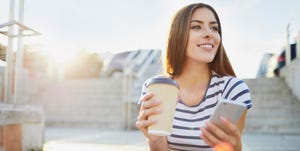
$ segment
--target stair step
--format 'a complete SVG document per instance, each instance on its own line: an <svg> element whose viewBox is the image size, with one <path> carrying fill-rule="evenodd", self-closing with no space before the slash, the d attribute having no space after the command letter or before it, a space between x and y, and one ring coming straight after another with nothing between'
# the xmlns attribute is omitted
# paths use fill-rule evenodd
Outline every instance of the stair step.
<svg viewBox="0 0 300 151"><path fill-rule="evenodd" d="M70 122L74 121L83 122L89 121L91 122L93 121L97 123L98 122L106 122L110 121L119 122L121 120L121 116L120 115L122 114L119 114L119 116L110 117L106 116L88 116L90 117L82 116L53 116L53 115L45 117L47 118L47 121L61 121Z"/></svg>
<svg viewBox="0 0 300 151"><path fill-rule="evenodd" d="M300 111L293 111L285 110L277 111L269 112L271 111L266 111L260 110L262 111L254 112L249 112L247 116L249 117L247 118L256 118L265 117L263 118L267 117L272 118L270 117L274 118L278 117L293 118L298 118L299 112Z"/></svg>
<svg viewBox="0 0 300 151"><path fill-rule="evenodd" d="M114 123L115 122L96 122L98 123L92 122L86 122L88 121L82 122L77 120L75 121L67 121L69 122L61 121L46 121L46 125L48 126L61 127L70 127L77 128L75 127L85 128L89 128L106 129L120 129L122 128L122 124L118 122Z"/></svg>
<svg viewBox="0 0 300 151"><path fill-rule="evenodd" d="M253 108L250 109L251 112L255 112L261 110L265 110L269 112L270 114L275 111L288 110L295 111L299 111L300 109L295 106L289 105L285 106L281 106L277 104L271 104L273 103L266 104L268 103L261 104L253 103Z"/></svg>
<svg viewBox="0 0 300 151"><path fill-rule="evenodd" d="M275 133L300 134L300 102L298 102L295 96L293 96L291 92L287 86L282 78L260 78L256 79L249 79L245 80L251 92L252 98L253 107L248 112L245 132L262 133Z"/></svg>
<svg viewBox="0 0 300 151"><path fill-rule="evenodd" d="M275 127L264 127L257 125L256 126L246 127L244 131L246 133L257 133L257 132L261 133L278 134L300 134L300 130L299 127L281 127L283 126Z"/></svg>
<svg viewBox="0 0 300 151"><path fill-rule="evenodd" d="M43 93L36 98L36 102L44 106L45 110L46 124L54 126L69 126L107 128L120 129L122 126L122 118L123 106L124 104L122 99L123 89L123 83L122 79L93 79L91 80L70 80L59 83L54 84L45 89Z"/></svg>
<svg viewBox="0 0 300 151"><path fill-rule="evenodd" d="M285 86L284 79L282 78L275 77L273 78L264 78L248 79L244 79L244 80L247 84L248 86L252 86L259 85L264 87L275 86Z"/></svg>

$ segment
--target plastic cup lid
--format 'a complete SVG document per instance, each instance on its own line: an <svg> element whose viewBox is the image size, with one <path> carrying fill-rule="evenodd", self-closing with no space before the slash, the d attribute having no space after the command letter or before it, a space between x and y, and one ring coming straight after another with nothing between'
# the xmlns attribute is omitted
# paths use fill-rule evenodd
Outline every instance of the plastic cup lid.
<svg viewBox="0 0 300 151"><path fill-rule="evenodd" d="M179 87L176 81L170 78L161 76L157 76L159 77L154 77L149 80L149 82L147 82L146 87L147 87L152 84L162 83L165 84L173 85L177 87L179 90Z"/></svg>

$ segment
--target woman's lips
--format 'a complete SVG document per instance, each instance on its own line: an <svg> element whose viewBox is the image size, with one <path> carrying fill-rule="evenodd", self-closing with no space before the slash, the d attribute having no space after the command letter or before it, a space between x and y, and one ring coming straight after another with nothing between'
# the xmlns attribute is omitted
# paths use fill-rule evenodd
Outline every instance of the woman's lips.
<svg viewBox="0 0 300 151"><path fill-rule="evenodd" d="M197 47L206 48L213 48L213 45L211 44L200 44L198 45L197 46Z"/></svg>
<svg viewBox="0 0 300 151"><path fill-rule="evenodd" d="M202 48L206 49L210 49L214 48L214 45L210 44L200 44L196 46Z"/></svg>

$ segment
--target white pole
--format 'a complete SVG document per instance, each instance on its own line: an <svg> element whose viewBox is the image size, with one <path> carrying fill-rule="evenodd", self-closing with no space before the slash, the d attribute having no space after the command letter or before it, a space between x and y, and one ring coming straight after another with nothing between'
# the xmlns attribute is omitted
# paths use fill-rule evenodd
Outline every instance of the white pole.
<svg viewBox="0 0 300 151"><path fill-rule="evenodd" d="M300 31L299 29L297 39L297 44L296 42L297 45L297 49L296 47L297 51L296 52L297 58L300 58Z"/></svg>
<svg viewBox="0 0 300 151"><path fill-rule="evenodd" d="M22 94L22 83L23 65L23 38L22 33L23 35L23 29L19 27L18 34L18 46L16 54L16 58L15 73L15 98L14 102L16 103L20 103ZM24 0L19 0L19 23L23 24L24 20Z"/></svg>
<svg viewBox="0 0 300 151"><path fill-rule="evenodd" d="M286 41L287 39L286 43L287 41L286 46L286 50L285 57L286 65L288 65L290 63L291 59L290 42L289 43L290 36L289 31L290 33L290 24L288 24L287 27L287 37Z"/></svg>
<svg viewBox="0 0 300 151"><path fill-rule="evenodd" d="M130 71L127 65L129 65L129 62L125 62L125 65L123 67L123 72L124 70L123 77L123 109L122 116L123 114L122 120L123 120L122 124L123 128L127 130L128 128L128 124L129 126L128 121L129 123L128 118L128 102L130 95L129 97L130 93L130 77L129 73Z"/></svg>
<svg viewBox="0 0 300 151"><path fill-rule="evenodd" d="M6 61L7 63L5 75L5 87L4 92L5 90L4 102L12 103L12 91L13 73L13 38L14 30L13 25L10 25L8 31L8 41L6 53ZM13 22L14 20L14 12L15 2L14 0L10 0L9 18L9 22Z"/></svg>

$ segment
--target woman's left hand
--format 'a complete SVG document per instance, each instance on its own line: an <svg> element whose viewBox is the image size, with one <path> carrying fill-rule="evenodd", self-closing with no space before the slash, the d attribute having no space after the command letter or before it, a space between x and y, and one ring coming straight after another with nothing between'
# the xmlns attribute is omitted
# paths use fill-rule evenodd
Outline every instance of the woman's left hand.
<svg viewBox="0 0 300 151"><path fill-rule="evenodd" d="M201 138L209 145L212 146L214 146L221 143L229 143L234 149L234 151L241 151L242 147L241 140L241 133L238 127L227 119L221 117L221 120L224 126L222 129L220 128L216 125L211 122L210 121L206 122L206 126L205 128L201 128L202 134Z"/></svg>

